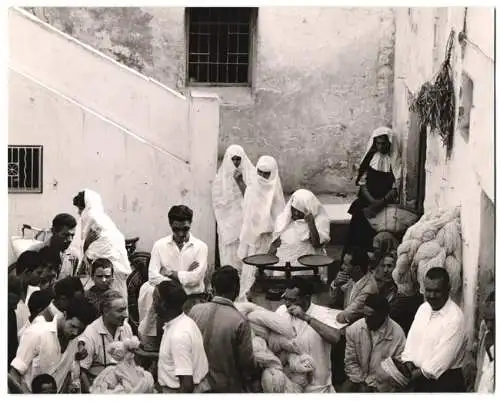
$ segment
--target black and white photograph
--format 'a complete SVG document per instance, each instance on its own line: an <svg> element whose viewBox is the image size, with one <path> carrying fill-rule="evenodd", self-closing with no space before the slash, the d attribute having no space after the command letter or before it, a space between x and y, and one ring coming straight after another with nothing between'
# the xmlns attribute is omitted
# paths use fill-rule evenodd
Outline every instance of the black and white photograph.
<svg viewBox="0 0 500 401"><path fill-rule="evenodd" d="M63 6L5 6L6 101L7 187L5 204L8 312L2 326L7 350L6 394L18 394L347 393L495 393L495 200L496 10L493 5L427 6L245 3L75 5L68 2Z"/></svg>

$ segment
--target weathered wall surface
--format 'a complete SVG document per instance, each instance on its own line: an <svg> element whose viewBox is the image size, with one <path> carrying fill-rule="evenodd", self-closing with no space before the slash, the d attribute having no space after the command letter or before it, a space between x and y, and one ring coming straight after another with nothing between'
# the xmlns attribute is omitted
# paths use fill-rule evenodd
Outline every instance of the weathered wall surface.
<svg viewBox="0 0 500 401"><path fill-rule="evenodd" d="M466 73L472 80L474 85L469 134L465 135L459 128L455 130L453 151L448 159L439 136L430 132L427 137L425 210L461 205L461 216L463 243L463 295L462 306L465 315L468 335L473 341L476 315L477 297L484 288L478 288L478 263L484 271L494 272L494 259L486 250L495 246L491 223L494 201L494 84L493 42L494 34L494 11L490 8L467 8L467 39L477 46L466 44L462 49L456 36L452 59L457 105L462 73ZM456 35L464 28L465 8L456 8L397 9L397 28L394 101L397 106L394 111L395 127L404 139L408 137L408 91L416 94L421 84L432 78L443 60L448 36L453 27ZM486 278L492 274L482 273Z"/></svg>
<svg viewBox="0 0 500 401"><path fill-rule="evenodd" d="M9 36L11 47L9 58L9 145L44 145L43 194L9 194L9 236L17 235L23 222L40 227L48 227L54 215L60 212L75 213L71 199L81 189L87 187L101 193L106 209L125 236L141 236L140 249L150 250L154 241L170 232L166 215L173 204L184 203L194 209L193 233L207 243L209 250L209 262L213 263L215 247L215 221L211 209L211 181L216 173L219 124L219 102L217 97L202 95L183 96L123 66L26 14L12 8L9 12ZM139 106L134 109L137 99L141 99Z"/></svg>
<svg viewBox="0 0 500 401"><path fill-rule="evenodd" d="M394 33L393 11L388 8L322 8L262 7L258 11L256 59L253 64L253 88L215 88L223 103L221 110L221 135L219 143L219 158L230 143L239 143L243 145L254 162L263 154L270 154L277 158L285 191L290 192L301 186L306 186L318 193L355 193L352 176L371 131L379 125L390 122L392 117L392 100ZM118 60L153 77L166 85L175 86L181 91L185 91L185 29L183 8L37 8L32 11L46 21Z"/></svg>

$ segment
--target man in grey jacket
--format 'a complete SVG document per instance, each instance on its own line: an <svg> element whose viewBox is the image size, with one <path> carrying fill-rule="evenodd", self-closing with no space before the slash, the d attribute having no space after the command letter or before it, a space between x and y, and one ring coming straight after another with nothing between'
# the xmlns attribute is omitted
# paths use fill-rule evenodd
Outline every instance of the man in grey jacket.
<svg viewBox="0 0 500 401"><path fill-rule="evenodd" d="M212 284L215 294L211 302L195 305L188 314L197 324L203 336L205 350L209 364L208 380L213 393L243 393L252 391L253 384L260 376L254 361L250 323L235 307L233 303L240 291L239 276L237 270L230 266L223 266L215 272L212 278Z"/></svg>

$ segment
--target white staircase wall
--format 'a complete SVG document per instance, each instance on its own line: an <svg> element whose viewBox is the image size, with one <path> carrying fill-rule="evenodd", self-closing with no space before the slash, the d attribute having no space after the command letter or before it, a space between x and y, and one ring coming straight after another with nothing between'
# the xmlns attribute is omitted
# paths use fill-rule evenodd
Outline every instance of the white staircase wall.
<svg viewBox="0 0 500 401"><path fill-rule="evenodd" d="M18 9L9 9L10 44L9 63L9 145L43 145L43 194L9 194L9 236L18 235L23 222L40 227L49 227L56 213L67 212L77 216L71 200L77 192L87 186L102 194L105 209L126 236L140 236L139 249L149 251L155 240L170 233L167 214L171 205L183 203L193 208L195 214L192 230L195 236L207 242L209 249L209 263L213 263L215 248L215 222L211 207L211 184L216 171L219 124L219 102L216 96L196 95L187 98L119 64ZM9 263L14 258L9 248Z"/></svg>

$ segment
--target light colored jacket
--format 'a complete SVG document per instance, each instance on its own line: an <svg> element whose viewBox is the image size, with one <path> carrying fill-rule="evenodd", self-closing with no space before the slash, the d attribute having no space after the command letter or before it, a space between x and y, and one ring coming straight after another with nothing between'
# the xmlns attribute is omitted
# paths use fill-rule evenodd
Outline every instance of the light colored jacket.
<svg viewBox="0 0 500 401"><path fill-rule="evenodd" d="M345 296L344 308L343 315L348 323L352 323L364 316L364 308L367 297L371 294L378 294L378 288L375 279L371 273L368 273L358 281L354 283L350 280L343 288Z"/></svg>
<svg viewBox="0 0 500 401"><path fill-rule="evenodd" d="M359 320L347 328L346 333L345 371L350 380L355 383L365 383L372 387L376 387L376 383L374 379L375 371L383 360L389 357L399 358L404 349L406 339L403 329L389 317L386 322L378 331L379 335L375 343L372 340L372 334L369 330L364 319Z"/></svg>

